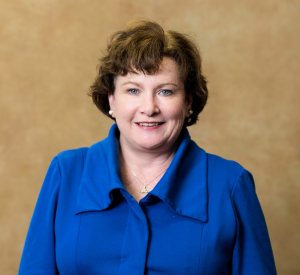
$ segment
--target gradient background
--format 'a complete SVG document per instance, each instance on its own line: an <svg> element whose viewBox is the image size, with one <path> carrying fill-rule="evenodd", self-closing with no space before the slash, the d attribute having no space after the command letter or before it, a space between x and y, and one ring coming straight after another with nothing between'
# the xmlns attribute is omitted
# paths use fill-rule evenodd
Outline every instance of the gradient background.
<svg viewBox="0 0 300 275"><path fill-rule="evenodd" d="M300 206L300 152L299 148L300 130L299 106L300 102L300 0L250 0L246 1L222 0L199 1L187 0L131 0L0 0L0 248L0 273L8 275L17 273L24 242L31 217L42 182L51 159L62 150L90 145L106 137L112 121L101 114L86 94L96 74L96 64L110 34L123 28L130 19L144 17L155 20L166 28L192 34L199 45L203 58L204 73L209 81L210 99L197 125L188 128L192 137L206 151L237 161L254 174L257 191L267 222L276 262L278 274L300 274Z"/></svg>

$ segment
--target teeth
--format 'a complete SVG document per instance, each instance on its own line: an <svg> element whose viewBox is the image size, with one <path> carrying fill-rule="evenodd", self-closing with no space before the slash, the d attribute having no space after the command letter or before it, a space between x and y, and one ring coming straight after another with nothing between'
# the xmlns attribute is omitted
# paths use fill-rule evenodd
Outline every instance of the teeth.
<svg viewBox="0 0 300 275"><path fill-rule="evenodd" d="M145 126L148 127L157 126L160 124L158 123L137 123L141 126Z"/></svg>

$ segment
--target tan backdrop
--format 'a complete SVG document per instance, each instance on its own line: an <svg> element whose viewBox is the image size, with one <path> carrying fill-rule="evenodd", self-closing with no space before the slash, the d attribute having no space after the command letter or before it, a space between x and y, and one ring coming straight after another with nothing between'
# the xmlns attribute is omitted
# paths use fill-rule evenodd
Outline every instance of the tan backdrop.
<svg viewBox="0 0 300 275"><path fill-rule="evenodd" d="M300 160L299 156L300 118L298 111L300 100L300 57L300 0L250 0L246 1L222 0L199 1L187 0L148 0L143 1L129 0L0 0L0 204L0 274L16 274L30 220L43 179L52 157L62 150L90 145L106 137L112 121L102 116L86 95L96 72L97 60L109 34L122 28L126 22L135 17L146 17L157 21L167 28L192 34L199 43L203 57L203 68L209 82L210 100L197 125L190 128L191 137L205 150L239 162L254 174L258 194L268 226L279 274L300 274L300 216Z"/></svg>

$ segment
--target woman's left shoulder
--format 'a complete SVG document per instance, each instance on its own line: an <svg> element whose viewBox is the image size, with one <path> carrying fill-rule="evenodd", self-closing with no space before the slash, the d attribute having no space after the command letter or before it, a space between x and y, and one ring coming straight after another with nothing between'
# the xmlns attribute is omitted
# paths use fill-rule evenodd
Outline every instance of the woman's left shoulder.
<svg viewBox="0 0 300 275"><path fill-rule="evenodd" d="M222 157L213 154L207 153L208 165L208 175L213 181L222 182L227 185L232 189L237 182L239 181L246 182L250 182L254 186L254 182L252 174L246 169L242 165L235 161L226 159Z"/></svg>

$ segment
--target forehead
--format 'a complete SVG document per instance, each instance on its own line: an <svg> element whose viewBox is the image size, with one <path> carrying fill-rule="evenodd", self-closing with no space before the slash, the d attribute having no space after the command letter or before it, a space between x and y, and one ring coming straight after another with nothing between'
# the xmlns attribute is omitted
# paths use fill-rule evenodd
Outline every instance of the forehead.
<svg viewBox="0 0 300 275"><path fill-rule="evenodd" d="M154 74L148 74L140 71L136 71L136 73L128 73L124 76L117 76L115 80L116 82L116 86L121 85L131 80L131 81L135 81L142 82L142 83L150 81L151 82L173 82L177 84L178 86L182 82L179 76L179 71L177 63L172 59L170 58L164 58L161 64L160 65L159 70Z"/></svg>

